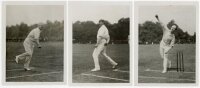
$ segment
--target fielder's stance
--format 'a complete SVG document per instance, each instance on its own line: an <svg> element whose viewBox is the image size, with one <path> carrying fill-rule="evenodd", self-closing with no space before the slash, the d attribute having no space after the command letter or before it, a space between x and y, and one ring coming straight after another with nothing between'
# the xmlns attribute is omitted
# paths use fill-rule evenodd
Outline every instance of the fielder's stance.
<svg viewBox="0 0 200 88"><path fill-rule="evenodd" d="M25 60L24 65L24 67L25 71L30 70L31 70L29 67L30 62L32 57L34 46L36 43L39 49L40 47L41 49L41 46L39 42L39 40L40 34L43 28L41 27L45 26L41 23L37 25L39 26L38 27L32 30L28 35L23 44L23 45L25 49L25 53L23 53L19 55L17 55L15 59L15 60L17 64L19 60Z"/></svg>
<svg viewBox="0 0 200 88"><path fill-rule="evenodd" d="M168 29L167 25L164 25L159 19L158 15L155 16L159 23L162 25L163 35L162 39L160 43L160 54L163 59L163 69L162 73L166 73L167 71L167 67L168 65L170 69L171 67L171 62L172 61L168 60L168 53L171 48L173 48L175 41L175 35L171 33L173 32L173 31L177 29L178 26L175 24L172 25L170 29Z"/></svg>
<svg viewBox="0 0 200 88"><path fill-rule="evenodd" d="M99 61L98 57L101 52L102 54L102 55L106 57L107 60L111 63L113 67L111 68L115 68L117 65L117 63L110 58L106 53L106 47L110 40L109 32L105 25L104 24L104 20L100 20L99 23L101 27L99 28L97 36L97 42L95 46L95 48L93 52L93 58L95 66L95 68L90 71L99 71L100 69Z"/></svg>

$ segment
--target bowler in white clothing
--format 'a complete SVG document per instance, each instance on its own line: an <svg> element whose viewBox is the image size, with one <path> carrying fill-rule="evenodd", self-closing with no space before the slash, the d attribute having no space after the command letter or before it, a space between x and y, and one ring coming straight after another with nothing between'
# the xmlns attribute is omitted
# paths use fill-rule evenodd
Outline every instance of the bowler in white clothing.
<svg viewBox="0 0 200 88"><path fill-rule="evenodd" d="M38 48L41 48L41 46L39 42L39 40L40 34L43 28L44 24L40 23L39 25L38 23L38 27L32 30L28 35L24 41L23 45L25 49L25 53L23 53L19 55L17 55L15 59L16 63L20 62L19 61L19 60L23 60L25 61L24 63L24 67L25 71L31 70L29 66L29 65L31 61L32 56L35 44L36 46L37 44Z"/></svg>
<svg viewBox="0 0 200 88"><path fill-rule="evenodd" d="M160 20L157 14L156 16L155 16L159 23L162 25L163 35L162 39L160 43L160 54L162 59L163 57L163 69L162 73L166 73L167 71L167 67L171 68L171 62L172 64L171 60L168 59L168 55L169 51L173 48L175 41L175 34L174 36L173 31L177 30L178 26L177 24L173 24L169 29L166 24L165 26Z"/></svg>
<svg viewBox="0 0 200 88"><path fill-rule="evenodd" d="M112 68L117 68L115 67L119 64L117 63L109 57L106 53L106 48L110 40L109 32L105 25L104 24L104 20L100 20L99 23L101 27L99 29L97 35L97 42L95 46L95 48L93 52L93 56L92 54L93 57L95 68L90 71L98 71L100 70L99 59L100 58L98 58L101 53L111 64L112 66Z"/></svg>

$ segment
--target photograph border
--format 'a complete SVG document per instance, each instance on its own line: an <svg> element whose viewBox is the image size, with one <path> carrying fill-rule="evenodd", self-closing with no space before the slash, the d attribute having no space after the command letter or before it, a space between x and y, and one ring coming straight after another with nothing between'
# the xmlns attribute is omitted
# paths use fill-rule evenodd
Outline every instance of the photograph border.
<svg viewBox="0 0 200 88"><path fill-rule="evenodd" d="M135 43L134 50L135 54L134 59L135 57L134 61L135 67L134 66L135 71L134 76L134 82L135 86L198 86L199 84L199 58L198 60L199 56L199 33L198 35L199 31L199 2L197 1L135 1L134 4L134 27L135 31L134 35L135 39L134 37L135 42L134 45ZM183 6L192 5L196 7L196 45L195 52L196 50L195 55L196 55L195 58L195 65L196 63L195 68L196 71L195 75L196 79L195 83L138 83L138 73L139 65L138 67L139 57L139 50L138 52L139 48L138 40L139 38L138 34L139 30L138 27L139 21L138 23L139 15L138 17L139 12L138 14L139 9L137 9L141 6L164 6L167 5L176 5ZM180 85L181 84L183 85Z"/></svg>
<svg viewBox="0 0 200 88"><path fill-rule="evenodd" d="M9 5L63 5L64 7L64 12L63 12L64 17L63 21L64 19L64 37L66 34L65 35L66 27L66 1L2 1L2 47L1 45L2 49L2 71L1 69L2 73L2 82L1 82L3 86L21 85L65 85L67 84L67 80L66 77L67 79L66 71L67 65L64 64L67 63L66 56L67 47L65 46L67 37L65 37L63 43L64 43L63 46L64 46L63 49L64 53L63 51L63 82L6 82L6 68L5 70L6 66L6 6Z"/></svg>
<svg viewBox="0 0 200 88"><path fill-rule="evenodd" d="M67 5L68 7L67 11L68 15L67 17L68 19L68 25L67 23L68 31L68 51L72 51L70 52L68 52L68 78L69 76L68 82L69 86L101 86L99 87L104 86L132 86L133 84L133 70L132 66L133 68L132 57L133 57L132 52L132 48L131 48L133 43L132 42L132 38L130 38L134 35L131 34L133 32L132 29L133 20L132 22L133 12L133 1L115 1L111 0L105 1L73 1L69 0ZM130 12L130 24L129 28L130 26L129 32L130 30L130 37L129 52L129 71L130 69L129 77L129 81L130 79L129 83L74 83L72 82L73 78L72 73L72 63L73 55L73 51L72 46L73 48L72 35L73 35L72 28L72 19L70 18L71 14L69 11L70 11L70 5L71 7L70 3L73 2L83 2L85 5L85 2L90 2L92 3L88 3L86 4L91 4L95 2L100 2L100 5L106 4L105 5L111 4L116 5L121 5L120 2L123 2L124 5L126 3L128 6L129 4Z"/></svg>

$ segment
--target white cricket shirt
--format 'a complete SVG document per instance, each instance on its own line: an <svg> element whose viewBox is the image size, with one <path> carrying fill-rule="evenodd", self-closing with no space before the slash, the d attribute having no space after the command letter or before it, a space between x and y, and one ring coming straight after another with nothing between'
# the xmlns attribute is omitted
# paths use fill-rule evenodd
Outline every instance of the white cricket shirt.
<svg viewBox="0 0 200 88"><path fill-rule="evenodd" d="M41 30L37 27L38 28L33 29L28 35L27 38L32 41L35 42L36 42L37 39L39 39Z"/></svg>
<svg viewBox="0 0 200 88"><path fill-rule="evenodd" d="M170 30L167 28L168 27L162 24L163 26L163 35L162 40L164 44L164 45L169 46L173 46L175 42L175 35L173 34L171 34Z"/></svg>
<svg viewBox="0 0 200 88"><path fill-rule="evenodd" d="M102 25L99 29L98 31L97 38L101 37L105 37L105 38L109 37L109 33L108 30L105 25Z"/></svg>

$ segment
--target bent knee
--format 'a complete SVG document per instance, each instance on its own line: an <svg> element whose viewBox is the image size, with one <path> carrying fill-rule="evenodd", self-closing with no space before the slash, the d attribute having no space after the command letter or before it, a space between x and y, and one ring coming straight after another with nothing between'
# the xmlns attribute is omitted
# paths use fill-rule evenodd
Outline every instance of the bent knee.
<svg viewBox="0 0 200 88"><path fill-rule="evenodd" d="M97 56L100 54L95 53L92 54L93 58L99 57Z"/></svg>

